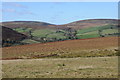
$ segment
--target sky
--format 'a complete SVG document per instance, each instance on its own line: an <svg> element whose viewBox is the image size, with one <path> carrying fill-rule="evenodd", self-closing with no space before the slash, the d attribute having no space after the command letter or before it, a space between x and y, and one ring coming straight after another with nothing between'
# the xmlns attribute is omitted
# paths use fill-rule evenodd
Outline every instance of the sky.
<svg viewBox="0 0 120 80"><path fill-rule="evenodd" d="M11 21L35 21L46 22L48 23L60 25L61 24L65 24L76 21L80 20L91 19L117 19L118 17L118 2L3 2L2 5L2 21L0 21L0 22Z"/></svg>

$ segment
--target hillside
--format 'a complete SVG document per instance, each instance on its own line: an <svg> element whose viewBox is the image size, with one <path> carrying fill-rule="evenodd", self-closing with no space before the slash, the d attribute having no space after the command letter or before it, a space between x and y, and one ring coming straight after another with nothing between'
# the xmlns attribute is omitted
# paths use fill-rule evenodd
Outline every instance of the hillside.
<svg viewBox="0 0 120 80"><path fill-rule="evenodd" d="M21 27L26 28L30 28L39 29L37 28L41 29L45 28L49 28L52 24L47 23L43 22L31 21L12 21L8 22L2 22L2 25L7 27L10 28L17 28ZM54 25L51 27L52 28Z"/></svg>
<svg viewBox="0 0 120 80"><path fill-rule="evenodd" d="M42 22L28 21L14 21L10 22L4 22L1 24L16 31L23 34L27 35L29 38L25 40L22 41L22 43L26 44L39 43L50 42L57 41L68 40L69 38L73 38L74 40L75 36L75 30L67 28L68 27L60 27L56 25L51 24Z"/></svg>
<svg viewBox="0 0 120 80"><path fill-rule="evenodd" d="M2 45L5 46L10 46L16 43L20 43L18 42L27 38L27 36L26 35L19 33L9 28L3 26L0 26L1 27L2 27Z"/></svg>
<svg viewBox="0 0 120 80"><path fill-rule="evenodd" d="M118 20L116 19L89 19L87 20L81 20L72 22L67 24L61 25L57 25L43 22L31 21L16 21L4 22L0 23L4 26L11 28L25 27L37 29L36 28L38 29L51 28L57 28L55 27L60 28L62 28L63 29L67 27L69 28L80 29L91 27L101 26L109 24L112 24L117 25L118 24Z"/></svg>
<svg viewBox="0 0 120 80"><path fill-rule="evenodd" d="M82 20L73 22L68 24L62 25L56 25L48 23L43 22L31 21L19 21L3 22L2 25L4 25L6 27L11 28L11 29L20 33L28 36L28 38L21 41L22 44L26 44L41 43L49 42L62 41L66 40L81 39L95 38L100 37L117 36L119 35L118 29L119 29L118 23L117 25L118 20L114 19L90 19L88 20Z"/></svg>
<svg viewBox="0 0 120 80"><path fill-rule="evenodd" d="M39 44L23 45L10 47L6 47L2 49L3 51L3 53L2 58L5 59L17 59L21 58L19 59L28 58L37 58L54 57L69 57L67 58L72 57L82 57L99 56L110 56L117 55L118 47L118 37L104 37L102 38L97 38L87 39L75 40L71 40L56 42L45 43Z"/></svg>
<svg viewBox="0 0 120 80"><path fill-rule="evenodd" d="M82 29L91 27L102 26L111 24L112 25L118 25L118 20L116 19L89 19L87 20L82 20L73 22L63 25L64 26L65 26L76 29Z"/></svg>

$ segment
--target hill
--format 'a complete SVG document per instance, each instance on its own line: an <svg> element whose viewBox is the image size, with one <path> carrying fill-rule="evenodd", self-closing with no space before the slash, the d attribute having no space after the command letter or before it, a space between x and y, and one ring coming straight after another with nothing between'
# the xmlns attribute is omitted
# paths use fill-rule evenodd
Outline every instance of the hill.
<svg viewBox="0 0 120 80"><path fill-rule="evenodd" d="M11 29L3 26L0 26L1 27L2 27L2 43L3 47L6 46L10 46L16 43L18 43L22 40L26 39L28 37L26 35L19 33L18 32Z"/></svg>
<svg viewBox="0 0 120 80"><path fill-rule="evenodd" d="M118 20L116 19L90 19L86 20L81 20L73 22L63 25L64 26L76 29L82 29L91 27L102 26L111 24L112 25L118 25Z"/></svg>
<svg viewBox="0 0 120 80"><path fill-rule="evenodd" d="M118 20L114 19L91 19L87 20L82 20L73 22L68 24L62 25L56 25L48 23L43 22L31 21L18 21L4 22L1 24L9 28L11 28L11 29L20 33L28 36L28 38L21 41L22 44L27 44L40 43L49 42L62 41L66 40L81 39L95 38L100 37L117 36L119 35L118 28L119 30L119 27L117 23L118 23Z"/></svg>
<svg viewBox="0 0 120 80"><path fill-rule="evenodd" d="M43 22L33 21L14 21L4 22L0 23L1 24L4 26L11 28L24 27L35 28L33 29L37 28L41 29L46 28L57 28L55 27L60 28L64 28L69 27L70 28L81 29L91 27L101 26L109 24L113 24L117 25L118 24L118 20L116 19L89 19L87 20L81 20L72 22L67 24L61 25L57 25Z"/></svg>
<svg viewBox="0 0 120 80"><path fill-rule="evenodd" d="M86 20L83 20L77 21L63 25L61 26L67 26L65 27L71 28L75 30L76 30L76 39L83 39L92 38L101 37L116 36L120 35L119 33L119 29L118 20L116 19L90 19Z"/></svg>
<svg viewBox="0 0 120 80"><path fill-rule="evenodd" d="M43 22L31 21L10 21L8 22L2 22L2 25L7 27L10 28L20 28L18 27L28 28L39 29L37 28L41 29L45 28L49 28L52 24L47 23ZM53 26L54 26L54 25L53 24ZM52 27L51 26L51 28L52 28Z"/></svg>
<svg viewBox="0 0 120 80"><path fill-rule="evenodd" d="M4 22L1 24L16 31L23 34L27 35L29 38L25 40L22 41L22 43L27 44L37 43L50 42L57 41L68 40L70 38L75 38L75 30L67 28L68 27L60 27L56 25L51 24L43 22L29 21L13 21L9 22Z"/></svg>
<svg viewBox="0 0 120 80"><path fill-rule="evenodd" d="M6 47L2 49L3 51L3 53L2 58L5 59L16 59L33 58L38 58L55 57L69 57L67 58L72 57L86 57L95 56L93 57L98 56L110 56L117 55L118 47L118 37L104 37L102 38L95 38L89 39L73 40L62 41L56 42L44 43L40 44L39 42L39 44L23 45L10 47Z"/></svg>

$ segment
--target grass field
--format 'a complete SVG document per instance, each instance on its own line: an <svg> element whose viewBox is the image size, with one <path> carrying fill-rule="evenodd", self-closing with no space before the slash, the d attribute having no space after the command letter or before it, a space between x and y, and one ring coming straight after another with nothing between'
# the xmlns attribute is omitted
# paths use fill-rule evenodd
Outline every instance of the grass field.
<svg viewBox="0 0 120 80"><path fill-rule="evenodd" d="M40 30L36 30L32 32L32 35L38 37L46 37L46 35L53 33L57 32L56 31L56 30L44 29Z"/></svg>
<svg viewBox="0 0 120 80"><path fill-rule="evenodd" d="M52 33L54 34L50 34L46 37L49 38L63 39L66 39L68 37L64 36L64 33Z"/></svg>
<svg viewBox="0 0 120 80"><path fill-rule="evenodd" d="M3 59L2 64L3 70L2 68L3 74L2 72L3 78L117 78L118 72L118 58L117 56L115 57L98 57L80 58L65 58L47 59L28 59L8 60L4 60Z"/></svg>
<svg viewBox="0 0 120 80"><path fill-rule="evenodd" d="M21 33L29 32L29 31L33 29L31 28L26 28L22 27L20 28L16 28L12 29L14 30Z"/></svg>
<svg viewBox="0 0 120 80"><path fill-rule="evenodd" d="M106 25L104 26L99 26L87 28L82 29L78 30L78 34L82 34L83 33L95 31L100 30L110 29L112 27L113 28L117 28L113 25Z"/></svg>
<svg viewBox="0 0 120 80"><path fill-rule="evenodd" d="M84 39L98 37L102 37L100 35L106 36L110 35L109 36L117 35L114 33L119 33L118 30L118 28L112 25L106 25L104 26L100 26L87 28L83 29L77 30L77 34L76 34L78 39ZM100 31L102 32L99 32Z"/></svg>
<svg viewBox="0 0 120 80"><path fill-rule="evenodd" d="M102 34L106 35L104 34L110 34L119 33L118 30L119 29L106 29L108 30L103 30Z"/></svg>
<svg viewBox="0 0 120 80"><path fill-rule="evenodd" d="M71 30L69 29L48 29L50 28L41 29L27 28L21 27L12 29L14 30L21 33L26 35L29 36L30 39L31 37L32 41L29 40L26 40L22 43L29 44L33 44L37 39L37 41L41 43L46 42L60 41L63 40L79 39L83 39L94 38L102 37L105 36L103 37L111 36L115 36L119 35L118 29L117 25L115 25L107 24L103 26L99 26L86 28L74 30L71 28ZM73 36L74 34L74 38L71 38L71 36ZM33 41L34 40L34 42Z"/></svg>
<svg viewBox="0 0 120 80"><path fill-rule="evenodd" d="M33 44L34 43L40 43L40 42L30 39L26 39L21 41L23 43Z"/></svg>
<svg viewBox="0 0 120 80"><path fill-rule="evenodd" d="M81 35L76 36L80 39L93 38L97 38L101 36L97 33L91 32L90 33L86 33ZM96 30L96 32L97 32L97 31Z"/></svg>

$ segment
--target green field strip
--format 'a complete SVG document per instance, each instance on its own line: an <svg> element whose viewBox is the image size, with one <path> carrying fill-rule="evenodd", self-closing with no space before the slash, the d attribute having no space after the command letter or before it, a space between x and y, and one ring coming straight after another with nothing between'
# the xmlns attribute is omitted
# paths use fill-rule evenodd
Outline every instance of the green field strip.
<svg viewBox="0 0 120 80"><path fill-rule="evenodd" d="M64 36L64 33L53 33L55 34L51 34L47 35L47 38L51 38L62 39L66 39L66 36Z"/></svg>
<svg viewBox="0 0 120 80"><path fill-rule="evenodd" d="M36 30L32 32L32 35L36 37L46 37L46 35L53 33L57 32L56 31L56 30L44 29L40 30Z"/></svg>
<svg viewBox="0 0 120 80"><path fill-rule="evenodd" d="M110 34L119 33L118 30L119 29L106 29L108 30L104 30L103 29L102 34L106 35L104 34Z"/></svg>
<svg viewBox="0 0 120 80"><path fill-rule="evenodd" d="M94 31L101 30L109 29L113 28L117 28L112 26L114 25L104 25L106 26L101 26L93 27L82 29L77 31L78 34L81 34Z"/></svg>
<svg viewBox="0 0 120 80"><path fill-rule="evenodd" d="M91 38L100 37L100 35L98 34L89 34L85 35L77 36L79 40L80 39L84 39Z"/></svg>
<svg viewBox="0 0 120 80"><path fill-rule="evenodd" d="M23 43L30 43L28 44L36 43L40 43L40 42L30 39L26 39L21 41Z"/></svg>
<svg viewBox="0 0 120 80"><path fill-rule="evenodd" d="M21 33L28 32L33 29L31 28L14 28L16 29L12 29L14 30Z"/></svg>

